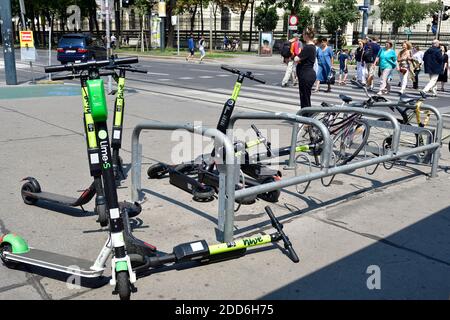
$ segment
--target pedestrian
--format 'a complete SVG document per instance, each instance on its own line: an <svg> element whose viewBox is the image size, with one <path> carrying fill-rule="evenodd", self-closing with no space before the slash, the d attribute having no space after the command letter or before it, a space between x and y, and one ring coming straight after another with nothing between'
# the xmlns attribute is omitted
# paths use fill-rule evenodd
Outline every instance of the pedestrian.
<svg viewBox="0 0 450 320"><path fill-rule="evenodd" d="M412 60L412 55L411 50L412 46L410 42L408 41L403 41L401 50L398 54L397 58L398 66L397 70L398 70L400 78L401 86L400 94L404 94L406 88L410 71L410 63Z"/></svg>
<svg viewBox="0 0 450 320"><path fill-rule="evenodd" d="M186 61L189 61L189 59L194 57L195 48L194 39L193 33L191 31L188 41L188 46L189 54L186 58Z"/></svg>
<svg viewBox="0 0 450 320"><path fill-rule="evenodd" d="M448 79L448 61L447 48L445 45L441 45L441 49L443 54L443 63L444 65L443 70L441 74L439 74L438 81L439 82L441 82L441 90L439 90L444 92L445 90L444 86Z"/></svg>
<svg viewBox="0 0 450 320"><path fill-rule="evenodd" d="M289 40L289 51L287 55L282 52L284 63L287 65L284 77L281 86L286 87L290 78L292 80L293 86L297 86L296 65L298 60L298 56L301 50L300 49L299 40L299 36L296 32L294 35L293 33L293 38ZM284 47L282 50L286 50L288 48Z"/></svg>
<svg viewBox="0 0 450 320"><path fill-rule="evenodd" d="M377 42L377 38L373 36L372 40L368 38L366 43L364 47L363 57L364 65L364 69L366 81L367 87L368 85L369 90L373 90L374 85L374 81L375 65L374 63L377 57L380 50L380 46Z"/></svg>
<svg viewBox="0 0 450 320"><path fill-rule="evenodd" d="M327 89L325 92L331 92L331 86L328 80L329 75L331 74L333 63L334 63L333 52L329 46L328 48L328 40L324 37L320 42L320 46L317 51L317 55L318 67L317 73L316 88L314 92L318 92L319 90L320 83L327 83Z"/></svg>
<svg viewBox="0 0 450 320"><path fill-rule="evenodd" d="M114 34L112 34L110 40L111 38L111 48L115 49L116 47L116 43L117 39Z"/></svg>
<svg viewBox="0 0 450 320"><path fill-rule="evenodd" d="M356 67L356 77L357 81L362 83L365 84L366 80L364 76L364 62L362 58L363 58L364 44L364 40L360 39L359 41L358 39L358 46L356 49L355 55Z"/></svg>
<svg viewBox="0 0 450 320"><path fill-rule="evenodd" d="M224 34L223 43L223 49L226 50L228 49L229 41L228 37L225 35Z"/></svg>
<svg viewBox="0 0 450 320"><path fill-rule="evenodd" d="M300 100L300 104L301 108L310 107L311 105L311 91L314 84L316 80L316 73L314 69L314 65L316 60L316 47L313 41L314 35L315 33L313 28L309 27L305 27L303 31L303 40L304 44L302 49L299 55L298 63L296 69L298 81L299 92Z"/></svg>
<svg viewBox="0 0 450 320"><path fill-rule="evenodd" d="M421 51L419 46L415 46L412 58L412 63L414 75L413 88L418 90L419 76L423 63L423 58L424 54L423 51Z"/></svg>
<svg viewBox="0 0 450 320"><path fill-rule="evenodd" d="M397 67L397 56L393 48L393 44L391 40L385 42L385 47L378 52L378 55L374 63L373 62L374 66L378 65L381 71L381 76L380 87L377 95L387 94L390 90L389 78L393 69Z"/></svg>
<svg viewBox="0 0 450 320"><path fill-rule="evenodd" d="M339 70L340 68L339 75L339 84L341 85L345 85L347 80L348 72L348 62L349 60L348 49L343 49L343 50L339 56ZM343 76L343 80L342 78Z"/></svg>
<svg viewBox="0 0 450 320"><path fill-rule="evenodd" d="M203 58L206 56L205 47L204 49L205 44L205 40L203 36L204 35L202 35L199 41L198 45L200 53L201 54L199 63L202 63Z"/></svg>
<svg viewBox="0 0 450 320"><path fill-rule="evenodd" d="M432 41L432 45L424 54L423 60L424 62L424 72L429 75L430 80L420 93L424 98L431 89L432 91L432 96L435 97L437 96L437 86L436 86L439 75L443 70L443 56L442 52L440 48L440 41L436 39Z"/></svg>

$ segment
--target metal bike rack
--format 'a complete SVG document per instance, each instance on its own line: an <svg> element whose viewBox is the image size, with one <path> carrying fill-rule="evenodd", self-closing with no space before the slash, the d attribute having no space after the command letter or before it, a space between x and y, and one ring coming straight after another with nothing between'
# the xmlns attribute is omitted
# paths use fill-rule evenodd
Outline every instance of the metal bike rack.
<svg viewBox="0 0 450 320"><path fill-rule="evenodd" d="M436 129L434 129L432 133L434 137L434 144L439 144L439 147L435 148L433 152L431 163L431 171L430 175L433 179L437 174L438 164L440 156L440 149L442 137L443 123L443 118L441 114L437 108L433 106L429 105L422 104L421 109L431 111L435 115L436 119ZM398 106L405 108L411 109L415 109L417 106L407 104L391 102L377 102L370 106L370 108L390 108ZM402 131L414 133L419 133L425 129L406 125L400 125ZM383 123L383 121L375 120L369 120L368 118L369 125L376 127L386 127L386 123Z"/></svg>
<svg viewBox="0 0 450 320"><path fill-rule="evenodd" d="M297 115L301 115L307 113L325 113L329 112L350 113L355 113L359 114L384 118L390 121L394 129L393 136L393 140L391 153L395 154L398 150L399 143L400 139L400 127L398 122L395 117L391 114L386 112L374 110L367 109L359 107L342 107L311 107L300 109L297 113ZM297 124L293 124L292 134L291 139L291 145L295 146L297 142L298 126ZM291 148L288 164L287 168L290 169L294 167L295 155L295 148Z"/></svg>
<svg viewBox="0 0 450 320"><path fill-rule="evenodd" d="M155 121L145 121L140 123L133 129L132 138L131 182L132 182L131 191L133 201L140 201L141 195L141 160L142 156L141 147L139 141L141 130L161 130L170 131L182 129L192 133L210 137L214 139L215 146L215 150L219 150L222 146L225 151L225 164L218 164L220 186L219 191L218 229L222 232L227 241L231 241L233 233L234 214L233 210L230 212L225 210L225 198L234 205L234 196L235 176L230 173L234 172L234 149L233 145L226 135L216 129L200 127L189 124L183 124L163 123Z"/></svg>

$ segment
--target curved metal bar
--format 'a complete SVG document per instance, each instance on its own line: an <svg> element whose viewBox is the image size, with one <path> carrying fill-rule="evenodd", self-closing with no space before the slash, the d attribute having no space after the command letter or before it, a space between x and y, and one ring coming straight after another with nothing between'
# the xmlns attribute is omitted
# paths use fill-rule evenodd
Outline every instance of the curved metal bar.
<svg viewBox="0 0 450 320"><path fill-rule="evenodd" d="M131 175L132 184L131 189L132 197L133 201L139 201L141 190L141 166L139 154L139 138L142 130L162 130L166 131L183 130L194 133L213 138L216 145L223 146L225 153L225 193L223 197L219 193L219 198L224 198L226 199L219 199L219 229L223 231L223 237L228 241L232 240L234 219L234 215L226 213L225 206L220 204L230 200L234 205L234 197L235 175L232 173L234 169L234 149L233 145L226 135L216 129L207 128L184 123L177 124L171 123L166 123L149 120L138 123L133 130L131 142L132 148Z"/></svg>
<svg viewBox="0 0 450 320"><path fill-rule="evenodd" d="M323 159L323 164L325 171L329 168L329 164L332 151L332 144L329 132L323 123L315 119L307 117L303 117L298 115L286 113L258 112L240 112L235 114L231 117L228 129L233 129L235 122L240 119L269 120L285 120L293 122L311 125L317 127L320 131L322 135L323 139L324 146L322 155ZM291 143L291 153L293 150L295 155L296 140L294 143ZM231 134L229 131L229 137Z"/></svg>

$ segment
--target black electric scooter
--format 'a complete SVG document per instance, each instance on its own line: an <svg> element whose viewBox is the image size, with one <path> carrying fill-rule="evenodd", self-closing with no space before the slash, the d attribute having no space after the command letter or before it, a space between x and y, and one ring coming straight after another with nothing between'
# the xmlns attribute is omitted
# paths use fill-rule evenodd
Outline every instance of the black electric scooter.
<svg viewBox="0 0 450 320"><path fill-rule="evenodd" d="M138 62L138 57L131 58L118 58L108 60L87 62L87 65L83 64L70 64L45 67L45 72L50 73L64 71L72 71L74 74L53 77L54 80L65 80L80 79L83 105L83 117L90 173L94 180L90 186L84 190L78 198L61 195L54 193L42 191L41 187L37 179L30 177L23 178L23 181L27 181L22 185L21 191L22 199L26 204L33 205L41 200L65 206L75 207L80 206L84 212L83 205L88 203L95 195L95 207L94 211L98 217L97 221L103 227L108 224L107 209L104 192L102 187L100 161L98 144L96 140L96 132L90 108L86 84L87 80L97 79L101 76L114 75L114 71L106 71L100 72L99 68L108 66L112 67L124 64L127 65ZM139 214L141 209L134 204L126 202L122 202L120 207L126 207L129 211L130 216L135 216Z"/></svg>
<svg viewBox="0 0 450 320"><path fill-rule="evenodd" d="M111 277L110 284L115 287L114 293L118 294L121 300L129 300L136 281L136 274L132 267L136 262L136 256L152 257L156 248L134 238L129 232L128 219L125 228L124 217L128 217L129 208L120 206L118 202L117 189L112 165L111 152L107 124L107 107L103 80L99 78L100 74L99 68L111 62L106 60L104 61L93 61L72 65L72 71L83 71L79 76L85 80L89 101L92 129L95 135L90 138L95 139L98 150L100 177L100 183L104 191L107 216L109 223L109 236L95 261L91 262L87 260L29 247L26 241L18 235L12 233L0 237L0 259L9 267L13 267L17 264L25 264L70 275L74 275L84 278L96 278L101 277L106 268L108 257L112 254L111 265ZM133 58L125 58L116 60L116 63L133 63Z"/></svg>
<svg viewBox="0 0 450 320"><path fill-rule="evenodd" d="M218 172L215 168L215 163L205 163L202 159L202 164L197 164L194 162L175 165L170 165L163 163L158 163L150 166L147 172L150 179L161 178L168 173L170 178L169 182L173 185L193 195L193 200L201 202L212 201L219 186L219 177ZM225 103L216 128L225 135L243 82L245 78L264 84L266 82L253 76L251 72L243 72L237 69L226 66L221 66L222 69L238 75L233 91L232 95ZM252 178L243 181L235 186L237 190L243 187L249 187L273 181L281 178L281 171L270 169L259 164L242 163L241 170ZM240 144L245 149L263 142L269 155L271 153L270 144L262 135L255 125L251 126L256 133L258 138L255 142L250 143L235 143L236 153L243 152L238 150ZM258 195L259 198L271 202L277 202L280 194L279 189L272 192ZM257 196L251 196L237 201L242 204L250 204L255 202ZM211 158L213 158L215 150L211 154Z"/></svg>

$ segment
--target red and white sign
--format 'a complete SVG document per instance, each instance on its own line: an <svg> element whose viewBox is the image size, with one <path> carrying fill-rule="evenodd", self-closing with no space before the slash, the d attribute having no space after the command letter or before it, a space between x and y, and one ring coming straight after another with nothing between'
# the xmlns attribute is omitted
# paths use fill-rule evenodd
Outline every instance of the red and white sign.
<svg viewBox="0 0 450 320"><path fill-rule="evenodd" d="M298 17L294 15L290 15L292 16L289 16L289 25L292 26L296 26L298 23Z"/></svg>

